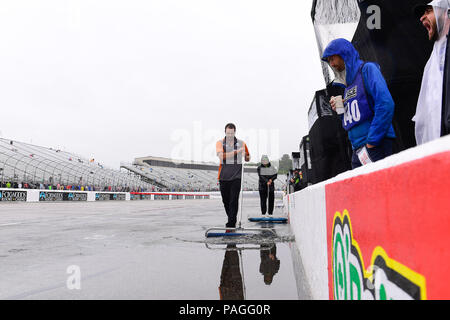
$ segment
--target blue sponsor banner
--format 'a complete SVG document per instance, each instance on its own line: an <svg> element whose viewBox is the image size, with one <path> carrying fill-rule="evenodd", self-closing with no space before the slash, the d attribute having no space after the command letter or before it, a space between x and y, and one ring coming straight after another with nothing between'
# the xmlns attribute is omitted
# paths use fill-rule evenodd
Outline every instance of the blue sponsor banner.
<svg viewBox="0 0 450 320"><path fill-rule="evenodd" d="M65 192L56 192L44 191L40 191L39 196L39 201L48 201L46 202L53 201L87 201L87 193Z"/></svg>
<svg viewBox="0 0 450 320"><path fill-rule="evenodd" d="M107 201L111 200L118 201L122 201L126 200L126 195L123 193L96 193L95 196L95 200L98 201Z"/></svg>

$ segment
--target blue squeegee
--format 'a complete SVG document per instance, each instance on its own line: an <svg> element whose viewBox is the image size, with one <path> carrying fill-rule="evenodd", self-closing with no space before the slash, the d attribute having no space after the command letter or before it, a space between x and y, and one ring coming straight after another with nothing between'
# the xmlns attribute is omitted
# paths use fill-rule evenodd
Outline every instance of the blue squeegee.
<svg viewBox="0 0 450 320"><path fill-rule="evenodd" d="M234 237L241 236L245 236L248 234L243 233L231 232L227 233L225 232L219 233L221 232L215 233L210 232L206 234L206 237L210 238L215 237Z"/></svg>
<svg viewBox="0 0 450 320"><path fill-rule="evenodd" d="M282 223L287 223L287 220L289 219L282 217L249 217L248 220L252 222L265 222Z"/></svg>

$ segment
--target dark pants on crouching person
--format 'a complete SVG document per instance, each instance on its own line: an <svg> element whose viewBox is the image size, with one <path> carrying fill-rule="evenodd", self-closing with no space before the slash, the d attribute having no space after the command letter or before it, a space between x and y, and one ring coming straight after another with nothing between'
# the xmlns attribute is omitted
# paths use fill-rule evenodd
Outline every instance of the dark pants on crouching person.
<svg viewBox="0 0 450 320"><path fill-rule="evenodd" d="M267 210L267 199L269 203L268 206L268 214L271 215L273 214L274 206L274 188L267 188L267 185L265 188L260 186L259 190L260 200L261 211L262 215L266 214Z"/></svg>
<svg viewBox="0 0 450 320"><path fill-rule="evenodd" d="M227 222L226 227L235 228L236 224L237 215L239 207L239 199L241 184L241 179L236 179L229 181L220 181L220 188L222 199L228 219L228 224Z"/></svg>
<svg viewBox="0 0 450 320"><path fill-rule="evenodd" d="M378 146L371 148L367 148L368 153L371 161L374 162L381 160L391 155L392 155L392 151L393 139L389 138L384 138ZM356 150L353 150L352 161L351 166L352 164L352 169L362 166L362 165L356 153Z"/></svg>

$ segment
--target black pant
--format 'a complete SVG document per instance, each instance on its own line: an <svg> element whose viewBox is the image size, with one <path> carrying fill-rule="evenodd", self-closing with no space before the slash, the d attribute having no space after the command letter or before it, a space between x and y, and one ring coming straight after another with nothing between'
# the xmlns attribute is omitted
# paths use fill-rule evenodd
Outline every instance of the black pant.
<svg viewBox="0 0 450 320"><path fill-rule="evenodd" d="M274 188L271 188L268 190L267 186L265 187L260 186L259 188L261 211L263 215L267 212L267 197L269 203L268 214L271 215L273 214L274 206Z"/></svg>
<svg viewBox="0 0 450 320"><path fill-rule="evenodd" d="M227 222L226 227L234 228L236 224L236 220L239 207L239 197L241 185L241 179L235 179L237 180L225 181L220 181L220 188L222 199L228 219L228 224Z"/></svg>
<svg viewBox="0 0 450 320"><path fill-rule="evenodd" d="M381 141L380 145L372 148L367 148L368 153L371 160L373 162L384 159L384 158L389 156L392 155L392 149L393 139L389 138L385 138ZM352 169L362 166L361 162L360 162L355 150L353 151L352 160Z"/></svg>
<svg viewBox="0 0 450 320"><path fill-rule="evenodd" d="M229 244L225 253L222 269L220 280L219 295L221 300L244 300L244 292L242 279L240 267L240 261L238 251L235 251L237 245L233 244Z"/></svg>

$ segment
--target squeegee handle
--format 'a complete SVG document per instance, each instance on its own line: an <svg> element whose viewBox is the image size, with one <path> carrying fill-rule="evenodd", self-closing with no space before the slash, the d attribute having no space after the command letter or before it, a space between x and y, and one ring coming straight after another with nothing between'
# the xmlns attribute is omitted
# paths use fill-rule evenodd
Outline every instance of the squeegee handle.
<svg viewBox="0 0 450 320"><path fill-rule="evenodd" d="M238 216L239 214L238 221L238 225L239 229L241 227L242 215L243 196L244 175L244 170L245 152L245 146L243 142L243 151L241 154L241 161L242 165L241 174L241 179L240 194L239 207Z"/></svg>

